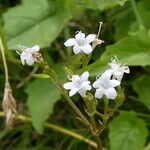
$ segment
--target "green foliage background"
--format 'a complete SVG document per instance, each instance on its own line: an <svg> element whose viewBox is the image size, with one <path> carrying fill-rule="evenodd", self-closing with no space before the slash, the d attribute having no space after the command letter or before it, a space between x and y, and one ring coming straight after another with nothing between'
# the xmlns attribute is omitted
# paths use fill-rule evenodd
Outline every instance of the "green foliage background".
<svg viewBox="0 0 150 150"><path fill-rule="evenodd" d="M65 150L82 150L86 149L90 150L94 149L86 144L70 137L49 129L45 129L43 125L45 121L60 125L92 139L89 133L76 118L74 113L63 98L49 81L36 77L25 83L21 88L17 88L19 83L23 81L31 73L32 69L38 67L35 65L34 67L22 66L19 60L19 56L14 51L18 49L18 45L32 46L38 44L40 45L42 55L57 72L63 84L65 81L65 74L62 67L69 61L74 59L70 48L66 48L63 44L68 37L73 37L75 32L81 30L87 34L92 33L97 33L100 20L104 22L100 38L106 42L103 45L99 46L94 50L90 64L86 67L80 68L77 72L89 71L93 79L105 70L110 58L116 54L122 63L127 63L130 67L131 73L125 76L122 85L125 89L126 100L114 117L110 121L110 123L102 135L103 145L110 150L150 150L146 145L150 144L150 137L149 133L150 129L150 53L150 0L137 0L134 7L131 0L21 0L0 0L0 21L3 27L4 35L8 46L7 57L10 79L14 95L17 100L18 106L18 113L31 116L32 124L17 122L12 130L8 131L4 130L3 117L0 121L0 150ZM4 86L4 73L1 56L0 57L0 98L2 101ZM81 98L75 95L74 100L81 110L84 110ZM100 100L98 108L101 111L102 104ZM40 69L37 73L41 73Z"/></svg>

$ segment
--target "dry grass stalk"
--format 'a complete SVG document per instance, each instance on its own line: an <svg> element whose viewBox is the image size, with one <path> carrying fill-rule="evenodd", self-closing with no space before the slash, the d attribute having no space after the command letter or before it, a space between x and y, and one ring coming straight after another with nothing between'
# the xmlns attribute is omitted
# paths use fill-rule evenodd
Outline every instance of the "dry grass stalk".
<svg viewBox="0 0 150 150"><path fill-rule="evenodd" d="M3 110L5 114L6 120L6 128L11 128L13 127L13 123L14 117L17 113L16 106L16 102L12 94L12 90L8 81L7 83L6 81L5 86L4 95L2 104Z"/></svg>

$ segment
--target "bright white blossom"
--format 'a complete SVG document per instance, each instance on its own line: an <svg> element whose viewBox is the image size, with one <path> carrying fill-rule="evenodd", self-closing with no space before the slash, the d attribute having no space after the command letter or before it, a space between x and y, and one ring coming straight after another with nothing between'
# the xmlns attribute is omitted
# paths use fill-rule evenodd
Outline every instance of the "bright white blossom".
<svg viewBox="0 0 150 150"><path fill-rule="evenodd" d="M64 44L67 48L68 47L73 46L73 52L76 54L81 53L90 54L93 50L91 45L89 44L95 40L96 36L95 34L90 34L86 37L85 38L85 34L80 31L81 32L78 32L75 36L75 38L71 38L67 40Z"/></svg>
<svg viewBox="0 0 150 150"><path fill-rule="evenodd" d="M118 86L119 84L120 86L120 81L113 79L111 79L111 75L109 71L107 71L103 73L101 77L100 77L93 83L93 87L96 88L95 97L99 99L103 97L104 96L106 96L106 98L111 99L115 99L117 95L117 93L114 87Z"/></svg>
<svg viewBox="0 0 150 150"><path fill-rule="evenodd" d="M115 58L110 61L112 62L108 64L112 67L111 68L109 71L112 73L113 77L114 78L115 78L120 81L122 80L124 73L130 73L129 67L126 65L122 65L117 58L116 56Z"/></svg>
<svg viewBox="0 0 150 150"><path fill-rule="evenodd" d="M23 65L25 65L25 63L31 66L31 64L32 66L37 59L33 56L33 54L38 52L40 49L39 45L36 45L31 48L23 46L20 46L23 51L22 52L20 55L20 58Z"/></svg>
<svg viewBox="0 0 150 150"><path fill-rule="evenodd" d="M89 73L90 72L84 72L81 76L77 75L72 75L70 79L71 81L72 82L68 82L63 85L63 86L66 90L70 90L69 93L69 95L70 97L74 95L78 92L82 97L85 97L86 96L86 92L87 90L91 90L92 86L91 88L90 81L88 81Z"/></svg>

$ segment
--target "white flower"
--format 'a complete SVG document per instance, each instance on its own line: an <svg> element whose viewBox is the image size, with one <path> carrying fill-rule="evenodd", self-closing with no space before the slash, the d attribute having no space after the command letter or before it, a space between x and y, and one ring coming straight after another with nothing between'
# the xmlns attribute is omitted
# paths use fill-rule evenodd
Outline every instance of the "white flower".
<svg viewBox="0 0 150 150"><path fill-rule="evenodd" d="M86 95L86 91L88 90L91 90L92 86L91 88L90 81L88 81L89 73L90 72L84 72L81 76L77 75L72 75L71 80L70 78L71 82L68 82L63 85L63 86L66 90L70 90L69 95L70 97L77 93L77 92L83 97L87 96Z"/></svg>
<svg viewBox="0 0 150 150"><path fill-rule="evenodd" d="M101 98L104 96L106 96L106 98L111 99L115 99L117 95L117 93L114 87L118 86L119 84L120 86L120 81L113 79L109 79L111 78L111 74L110 71L107 71L103 73L101 77L100 77L93 83L93 87L97 89L96 90L95 97L100 99Z"/></svg>
<svg viewBox="0 0 150 150"><path fill-rule="evenodd" d="M122 65L117 58L116 56L115 58L110 61L112 62L108 64L111 66L110 72L111 70L113 77L120 81L122 80L124 73L130 73L129 67L125 65Z"/></svg>
<svg viewBox="0 0 150 150"><path fill-rule="evenodd" d="M20 55L20 58L23 65L25 65L25 63L31 66L31 64L32 66L37 59L33 56L33 54L38 52L40 49L39 45L36 45L31 48L26 47L24 46L20 46L23 51L22 52Z"/></svg>
<svg viewBox="0 0 150 150"><path fill-rule="evenodd" d="M75 38L71 38L67 40L64 44L67 48L68 47L73 46L73 52L76 54L81 53L90 54L93 50L91 45L89 44L95 40L96 36L95 34L90 34L86 37L85 38L85 34L80 31L81 32L78 32L75 36Z"/></svg>

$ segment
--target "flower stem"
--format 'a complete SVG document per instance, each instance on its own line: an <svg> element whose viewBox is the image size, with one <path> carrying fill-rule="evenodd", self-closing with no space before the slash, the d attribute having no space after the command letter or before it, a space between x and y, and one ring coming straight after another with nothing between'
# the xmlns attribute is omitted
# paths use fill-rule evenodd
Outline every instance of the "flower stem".
<svg viewBox="0 0 150 150"><path fill-rule="evenodd" d="M97 127L94 116L93 114L92 116L90 116L91 123L92 125L92 129L93 131L92 132L95 138L96 144L97 142L97 150L102 150L102 146L100 138L98 132L99 132L97 128Z"/></svg>
<svg viewBox="0 0 150 150"><path fill-rule="evenodd" d="M86 125L89 127L91 127L91 125L89 121L87 119L83 114L74 103L68 95L68 94L61 84L60 83L59 79L56 74L54 70L48 66L47 62L44 67L44 71L50 76L50 79L56 87L62 94L66 99L67 100L69 104L80 118L84 123Z"/></svg>
<svg viewBox="0 0 150 150"><path fill-rule="evenodd" d="M96 135L95 138L97 145L97 150L103 150L101 142L99 135Z"/></svg>
<svg viewBox="0 0 150 150"><path fill-rule="evenodd" d="M109 105L108 107L109 103L109 101L105 96L104 99L104 115L106 115L108 111Z"/></svg>
<svg viewBox="0 0 150 150"><path fill-rule="evenodd" d="M77 107L71 99L66 92L65 90L63 93L62 93L70 105L74 110L77 114L83 121L88 127L91 127L91 124L90 123L83 114Z"/></svg>
<svg viewBox="0 0 150 150"><path fill-rule="evenodd" d="M137 9L135 2L135 0L131 0L131 2L134 14L136 18L138 23L139 23L140 26L143 26L143 23L140 15Z"/></svg>
<svg viewBox="0 0 150 150"><path fill-rule="evenodd" d="M0 32L0 49L2 56L4 66L5 76L5 82L7 83L9 81L8 68L6 60L5 51L4 41L3 38L1 30ZM0 26L0 28L1 28L1 27Z"/></svg>

